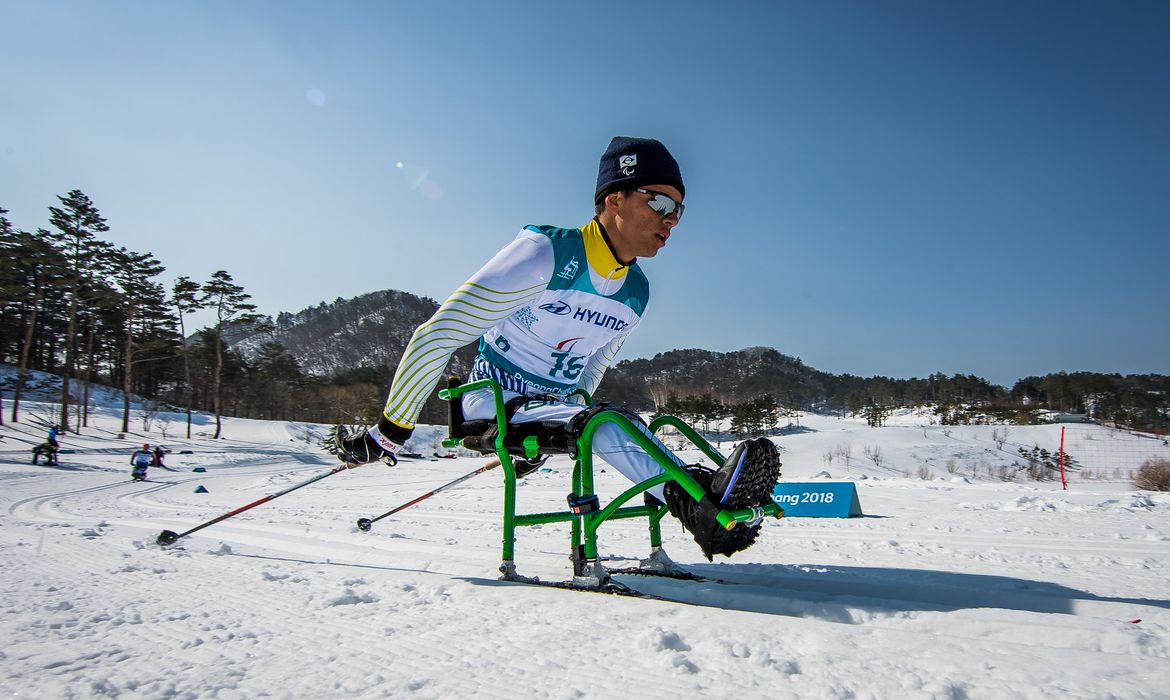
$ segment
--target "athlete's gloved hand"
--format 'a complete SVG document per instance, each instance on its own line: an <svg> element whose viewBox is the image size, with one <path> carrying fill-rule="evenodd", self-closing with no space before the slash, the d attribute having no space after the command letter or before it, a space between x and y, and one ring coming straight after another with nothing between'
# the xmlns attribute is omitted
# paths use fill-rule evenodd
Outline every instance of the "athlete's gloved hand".
<svg viewBox="0 0 1170 700"><path fill-rule="evenodd" d="M392 466L398 463L395 454L403 446L388 438L379 429L378 425L351 436L345 433L344 429L339 426L339 431L336 442L338 459L348 464L364 464L381 460Z"/></svg>

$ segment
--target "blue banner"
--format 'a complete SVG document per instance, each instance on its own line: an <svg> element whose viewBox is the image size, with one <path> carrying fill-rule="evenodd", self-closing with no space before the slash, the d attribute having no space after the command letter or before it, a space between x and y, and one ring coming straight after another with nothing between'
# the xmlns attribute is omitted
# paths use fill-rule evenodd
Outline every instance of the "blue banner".
<svg viewBox="0 0 1170 700"><path fill-rule="evenodd" d="M785 510L785 517L839 517L844 518L863 515L854 482L782 482L775 486L773 492L773 500Z"/></svg>

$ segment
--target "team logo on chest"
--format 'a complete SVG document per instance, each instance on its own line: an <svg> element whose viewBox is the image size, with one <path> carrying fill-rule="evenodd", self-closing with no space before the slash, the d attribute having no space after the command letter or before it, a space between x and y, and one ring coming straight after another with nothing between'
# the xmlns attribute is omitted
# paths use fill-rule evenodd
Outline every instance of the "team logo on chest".
<svg viewBox="0 0 1170 700"><path fill-rule="evenodd" d="M577 258L573 257L558 274L557 277L568 280L574 279L577 273L579 265Z"/></svg>

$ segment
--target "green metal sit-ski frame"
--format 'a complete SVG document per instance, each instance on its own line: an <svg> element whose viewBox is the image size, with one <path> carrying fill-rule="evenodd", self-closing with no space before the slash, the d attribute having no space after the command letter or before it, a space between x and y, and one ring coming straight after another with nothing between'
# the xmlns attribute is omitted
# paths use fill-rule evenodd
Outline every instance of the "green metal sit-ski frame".
<svg viewBox="0 0 1170 700"><path fill-rule="evenodd" d="M495 380L487 379L439 390L439 398L456 402L464 393L489 388L494 396L497 433L494 446L505 475L501 580L531 580L517 574L514 561L515 527L561 522L571 523L571 559L573 563L573 585L595 588L608 584L609 574L598 562L597 531L606 520L648 517L651 557L641 562L645 567L666 570L672 565L661 549L660 522L669 509L655 499L647 498L646 505L622 507L632 498L659 484L675 481L698 502L706 495L702 487L627 417L618 411L604 410L598 412L587 422L575 445L572 493L568 496L571 502L597 504L593 509L581 508L557 512L516 514L516 469L505 440L508 428L501 388ZM663 468L663 473L633 485L601 509L594 490L592 440L597 428L606 423L614 423ZM726 458L682 420L672 416L660 416L648 425L651 435L666 426L673 426L717 465L722 465ZM763 516L782 517L784 510L774 502L761 507L718 511L716 520L727 530ZM523 440L523 456L529 460L551 450L539 445L536 436ZM448 437L442 444L448 448L462 446L465 437ZM593 403L585 391L578 391L588 406Z"/></svg>

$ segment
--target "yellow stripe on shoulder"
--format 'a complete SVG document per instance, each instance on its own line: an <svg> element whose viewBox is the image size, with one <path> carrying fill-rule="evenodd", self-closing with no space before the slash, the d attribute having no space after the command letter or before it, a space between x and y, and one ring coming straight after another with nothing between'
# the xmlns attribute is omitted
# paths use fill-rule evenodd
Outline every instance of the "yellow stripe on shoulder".
<svg viewBox="0 0 1170 700"><path fill-rule="evenodd" d="M599 225L596 220L592 220L581 228L586 256L590 266L593 270L604 278L616 280L625 276L629 269L618 261L604 239Z"/></svg>

